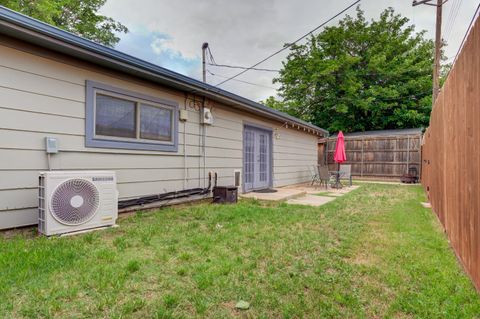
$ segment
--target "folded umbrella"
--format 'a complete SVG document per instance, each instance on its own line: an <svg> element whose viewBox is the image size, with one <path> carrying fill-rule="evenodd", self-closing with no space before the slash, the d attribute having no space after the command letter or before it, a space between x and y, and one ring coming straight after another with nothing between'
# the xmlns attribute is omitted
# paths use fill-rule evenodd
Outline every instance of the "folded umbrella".
<svg viewBox="0 0 480 319"><path fill-rule="evenodd" d="M335 147L334 159L336 163L342 163L346 161L346 157L344 140L344 136L342 131L341 130L338 134Z"/></svg>
<svg viewBox="0 0 480 319"><path fill-rule="evenodd" d="M339 184L339 178L340 172L339 174L340 168L340 163L342 163L346 161L345 145L344 140L344 136L342 131L339 131L336 142L334 156L334 161L338 164L337 175L336 188L338 188Z"/></svg>

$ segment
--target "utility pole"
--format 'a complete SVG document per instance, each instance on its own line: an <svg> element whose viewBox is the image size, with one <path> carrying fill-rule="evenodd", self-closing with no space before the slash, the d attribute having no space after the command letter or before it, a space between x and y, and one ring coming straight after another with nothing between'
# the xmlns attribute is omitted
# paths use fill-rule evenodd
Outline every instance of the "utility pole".
<svg viewBox="0 0 480 319"><path fill-rule="evenodd" d="M208 43L206 42L202 44L202 74L203 82L207 83L206 82L206 51L208 48Z"/></svg>
<svg viewBox="0 0 480 319"><path fill-rule="evenodd" d="M435 45L434 65L433 72L433 81L432 102L432 106L433 106L437 97L439 93L439 87L440 65L441 54L442 40L441 34L442 16L442 6L447 1L441 0L436 0L437 4L430 3L435 0L422 0L420 1L414 0L412 5L415 6L422 4L428 5L436 7L436 22Z"/></svg>
<svg viewBox="0 0 480 319"><path fill-rule="evenodd" d="M434 68L433 81L433 95L432 102L434 103L439 93L439 87L440 65L441 52L442 40L441 36L442 14L442 4L443 6L442 0L437 0L436 17L436 23L435 46Z"/></svg>

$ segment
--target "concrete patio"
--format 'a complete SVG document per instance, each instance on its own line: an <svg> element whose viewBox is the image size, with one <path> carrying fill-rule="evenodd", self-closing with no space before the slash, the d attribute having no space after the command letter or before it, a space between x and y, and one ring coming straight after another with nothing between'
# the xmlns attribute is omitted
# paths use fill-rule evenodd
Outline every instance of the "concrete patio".
<svg viewBox="0 0 480 319"><path fill-rule="evenodd" d="M314 206L320 206L334 200L338 197L340 197L349 192L359 187L357 186L346 186L340 189L328 188L328 190L323 187L316 186L312 186L309 184L299 184L291 186L275 188L276 192L269 193L257 192L252 192L239 195L243 198L251 198L259 200L276 201L286 201L288 204Z"/></svg>
<svg viewBox="0 0 480 319"><path fill-rule="evenodd" d="M283 201L296 198L301 197L307 194L305 190L294 188L290 188L283 187L279 188L275 188L276 192L267 193L257 192L252 191L248 193L240 194L240 197L245 198L250 198L259 200L276 201Z"/></svg>

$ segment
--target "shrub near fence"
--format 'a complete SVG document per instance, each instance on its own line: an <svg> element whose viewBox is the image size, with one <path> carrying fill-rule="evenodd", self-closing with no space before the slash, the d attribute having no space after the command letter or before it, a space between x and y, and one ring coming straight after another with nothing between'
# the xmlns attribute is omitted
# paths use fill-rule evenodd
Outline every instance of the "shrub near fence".
<svg viewBox="0 0 480 319"><path fill-rule="evenodd" d="M480 289L480 20L478 19L470 31L465 43L434 105L430 121L430 125L424 136L424 144L422 148L422 181L434 211L442 224L454 250L478 289Z"/></svg>

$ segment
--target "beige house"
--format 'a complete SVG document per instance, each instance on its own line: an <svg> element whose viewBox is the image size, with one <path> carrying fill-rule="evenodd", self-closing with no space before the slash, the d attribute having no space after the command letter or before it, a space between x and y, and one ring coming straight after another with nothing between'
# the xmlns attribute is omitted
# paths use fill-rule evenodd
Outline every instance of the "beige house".
<svg viewBox="0 0 480 319"><path fill-rule="evenodd" d="M49 170L114 170L117 175L120 200L193 188L206 187L208 171L218 172L218 185L231 185L235 183L235 172L240 172L241 179L240 188L243 192L304 182L310 179L309 167L317 163L317 139L328 132L313 125L228 92L89 41L4 8L0 6L0 228L37 224L37 188L39 171ZM46 138L51 138L58 143L58 154L46 154Z"/></svg>

